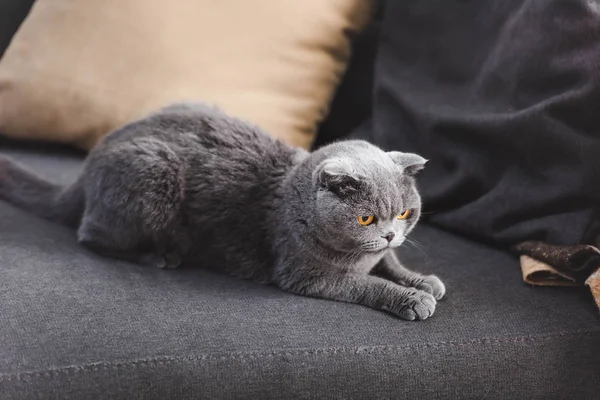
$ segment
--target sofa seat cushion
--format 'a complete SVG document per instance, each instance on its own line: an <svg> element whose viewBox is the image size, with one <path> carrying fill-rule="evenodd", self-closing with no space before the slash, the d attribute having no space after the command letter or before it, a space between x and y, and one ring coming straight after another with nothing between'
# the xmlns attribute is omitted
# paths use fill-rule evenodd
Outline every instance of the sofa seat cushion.
<svg viewBox="0 0 600 400"><path fill-rule="evenodd" d="M400 251L401 257L411 268L440 274L449 291L430 320L410 323L362 306L296 296L276 289L193 268L164 271L101 258L81 248L76 242L74 232L35 217L4 203L0 203L0 393L4 399L62 398L145 399L201 398L214 399L254 398L258 399L327 398L592 398L600 388L600 317L586 289L531 288L521 282L518 261L509 255L422 224L414 234L420 248L407 246ZM0 141L0 154L9 154L56 181L71 182L81 166L81 156L61 150L43 153L37 149Z"/></svg>

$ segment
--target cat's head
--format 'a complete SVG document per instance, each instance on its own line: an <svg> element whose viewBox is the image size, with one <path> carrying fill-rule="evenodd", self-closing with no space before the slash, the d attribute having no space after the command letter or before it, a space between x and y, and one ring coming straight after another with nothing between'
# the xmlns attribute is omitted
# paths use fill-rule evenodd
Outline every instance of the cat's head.
<svg viewBox="0 0 600 400"><path fill-rule="evenodd" d="M312 175L312 185L315 192L311 227L318 237L325 245L340 251L380 252L401 245L420 217L421 200L416 187L414 177L424 166L427 160L416 154L396 152L386 152L366 142L358 141L349 141L333 145L315 166Z"/></svg>

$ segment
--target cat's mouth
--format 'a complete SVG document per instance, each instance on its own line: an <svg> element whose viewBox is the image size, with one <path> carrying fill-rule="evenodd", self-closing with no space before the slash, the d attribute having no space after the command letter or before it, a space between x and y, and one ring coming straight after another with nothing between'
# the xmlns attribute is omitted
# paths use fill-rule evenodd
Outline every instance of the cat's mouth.
<svg viewBox="0 0 600 400"><path fill-rule="evenodd" d="M401 246L405 239L399 239L388 242L383 243L380 241L375 240L370 242L365 243L362 247L363 251L368 253L375 254L384 252L390 249L393 249Z"/></svg>
<svg viewBox="0 0 600 400"><path fill-rule="evenodd" d="M377 253L385 251L390 249L394 249L399 247L403 244L404 240L404 239L400 240L397 240L383 244L379 247L375 249L374 248L374 252L378 252Z"/></svg>
<svg viewBox="0 0 600 400"><path fill-rule="evenodd" d="M377 246L370 247L365 249L366 252L377 254L377 253L381 253L399 246L391 243L386 243L385 245Z"/></svg>

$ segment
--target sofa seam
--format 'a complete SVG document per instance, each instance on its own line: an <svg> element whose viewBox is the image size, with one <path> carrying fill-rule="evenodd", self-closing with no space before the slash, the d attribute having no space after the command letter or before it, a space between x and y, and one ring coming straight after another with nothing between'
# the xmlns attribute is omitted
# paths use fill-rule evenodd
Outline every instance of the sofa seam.
<svg viewBox="0 0 600 400"><path fill-rule="evenodd" d="M558 337L573 337L579 334L600 334L600 330L596 329L579 330L538 335L526 335L522 336L493 338L486 337L462 341L446 341L431 343L403 345L385 345L317 348L311 348L287 350L238 352L220 354L215 352L202 355L178 356L158 356L125 361L101 361L86 363L79 365L72 365L35 371L28 371L12 373L0 373L0 383L31 378L52 377L78 374L78 373L128 369L149 366L160 366L177 363L186 362L221 361L238 359L243 362L247 360L281 357L289 357L311 355L328 355L341 353L350 354L383 354L406 350L422 348L444 348L461 347L475 345L494 345L512 343L524 343L554 339Z"/></svg>

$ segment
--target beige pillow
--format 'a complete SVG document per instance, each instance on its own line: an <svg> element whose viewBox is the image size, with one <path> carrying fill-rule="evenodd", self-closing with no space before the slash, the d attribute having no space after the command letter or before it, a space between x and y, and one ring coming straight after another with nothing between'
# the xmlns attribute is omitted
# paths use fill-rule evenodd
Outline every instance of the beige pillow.
<svg viewBox="0 0 600 400"><path fill-rule="evenodd" d="M0 133L16 138L65 142L89 149L103 136L121 125L175 101L200 100L219 106L227 112L258 124L273 135L295 145L308 147L314 138L317 123L324 117L333 93L344 71L349 54L349 35L362 28L369 17L371 0L37 0L0 62Z"/></svg>

